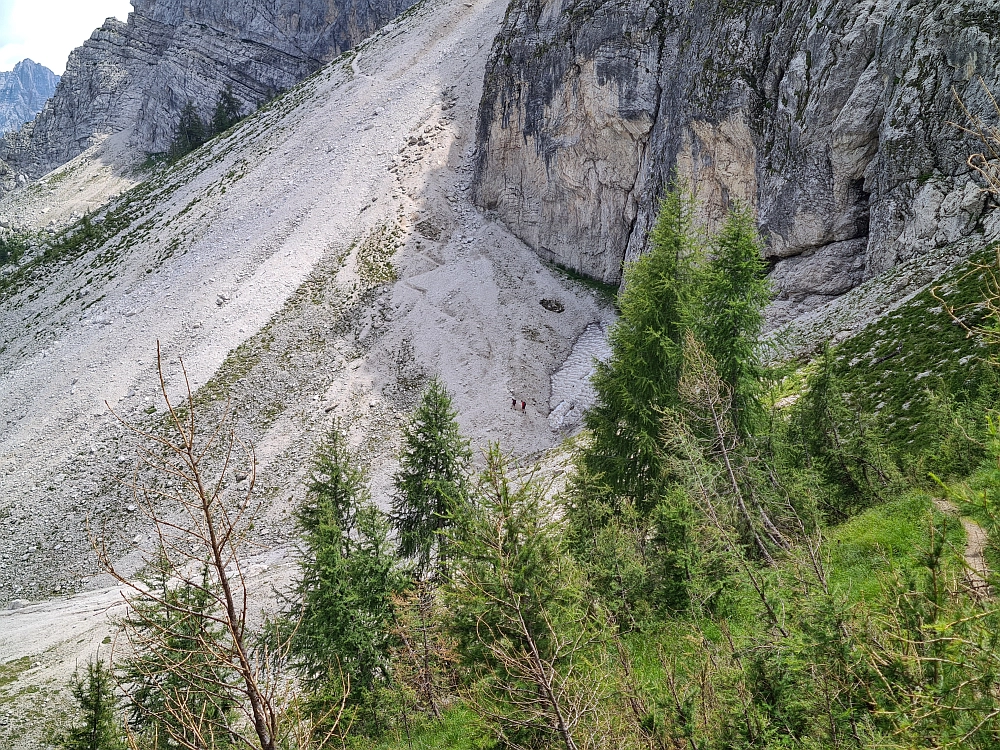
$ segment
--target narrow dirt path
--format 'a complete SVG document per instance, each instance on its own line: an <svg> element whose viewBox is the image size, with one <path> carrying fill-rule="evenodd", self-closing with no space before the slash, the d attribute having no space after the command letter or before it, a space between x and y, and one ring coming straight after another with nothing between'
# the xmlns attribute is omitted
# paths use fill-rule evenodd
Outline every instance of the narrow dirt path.
<svg viewBox="0 0 1000 750"><path fill-rule="evenodd" d="M943 513L958 516L966 535L966 546L963 556L966 569L966 575L967 581L974 594L981 596L988 596L990 592L987 580L989 571L984 554L987 541L987 534L976 521L960 515L959 509L954 502L936 497L933 501L936 508Z"/></svg>

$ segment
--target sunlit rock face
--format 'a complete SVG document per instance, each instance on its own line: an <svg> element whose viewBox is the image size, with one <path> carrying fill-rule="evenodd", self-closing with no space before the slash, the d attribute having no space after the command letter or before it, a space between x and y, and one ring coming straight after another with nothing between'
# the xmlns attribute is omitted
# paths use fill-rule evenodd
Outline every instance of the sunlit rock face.
<svg viewBox="0 0 1000 750"><path fill-rule="evenodd" d="M103 136L123 131L129 133L129 143L139 154L168 151L182 110L189 101L209 120L220 92L228 86L247 112L297 82L359 42L413 4L413 0L163 0L135 0L127 24L111 18L69 57L67 69L51 101L32 124L7 137L0 147L0 157L14 169L35 178L76 156Z"/></svg>
<svg viewBox="0 0 1000 750"><path fill-rule="evenodd" d="M993 111L977 78L996 88L1000 63L1000 4L995 0L841 0L721 3L704 0L514 0L493 50L479 122L476 198L544 257L609 283L620 280L622 264L643 252L660 197L673 176L696 185L704 223L713 228L736 200L756 209L779 297L770 313L775 323L813 308L902 261L950 243L975 231L985 207L984 195L970 182L964 160L974 144L951 123L963 118L952 91L953 86L974 112Z"/></svg>
<svg viewBox="0 0 1000 750"><path fill-rule="evenodd" d="M16 64L11 72L0 72L0 134L16 130L26 123L31 121L54 93L59 77L46 67L27 59Z"/></svg>

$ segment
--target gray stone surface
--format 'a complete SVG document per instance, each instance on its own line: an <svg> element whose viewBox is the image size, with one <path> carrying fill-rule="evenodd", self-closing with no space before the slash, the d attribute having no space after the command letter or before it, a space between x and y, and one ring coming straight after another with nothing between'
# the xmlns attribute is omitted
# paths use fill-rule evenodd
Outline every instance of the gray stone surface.
<svg viewBox="0 0 1000 750"><path fill-rule="evenodd" d="M659 198L673 173L696 184L706 225L714 226L735 199L756 208L784 315L792 317L900 263L975 233L986 203L970 182L964 162L973 144L948 122L962 118L951 91L954 86L976 113L992 111L977 79L980 75L996 90L1000 60L1000 1L989 0L797 0L721 3L704 0L514 0L489 62L479 122L475 196L479 205L493 213L544 257L608 282L619 281L622 263L642 253Z"/></svg>
<svg viewBox="0 0 1000 750"><path fill-rule="evenodd" d="M59 77L47 68L27 59L16 64L11 72L0 72L0 134L15 130L33 119L42 109L55 90Z"/></svg>
<svg viewBox="0 0 1000 750"><path fill-rule="evenodd" d="M148 0L133 0L134 11L126 24L111 18L70 55L66 70L53 97L33 123L6 137L0 146L0 186L8 189L19 173L35 178L81 153L103 135L123 131L130 133L131 146L141 154L168 151L182 108L191 100L205 119L210 119L220 91L229 86L246 112L253 109L279 91L289 87L353 46L412 5L414 0Z"/></svg>

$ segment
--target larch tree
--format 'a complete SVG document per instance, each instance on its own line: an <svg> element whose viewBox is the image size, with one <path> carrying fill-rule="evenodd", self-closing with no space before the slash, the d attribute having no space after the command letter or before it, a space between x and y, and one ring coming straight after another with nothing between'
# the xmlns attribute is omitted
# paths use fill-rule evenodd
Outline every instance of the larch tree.
<svg viewBox="0 0 1000 750"><path fill-rule="evenodd" d="M97 657L88 662L85 673L75 672L71 684L71 693L79 713L79 721L57 740L57 744L63 750L120 750L124 748L123 736L116 712L115 680L112 671Z"/></svg>
<svg viewBox="0 0 1000 750"><path fill-rule="evenodd" d="M474 498L454 529L455 572L446 589L452 628L462 653L473 672L470 704L509 747L559 747L569 750L623 749L633 747L636 733L631 717L620 703L622 688L616 666L608 659L607 622L599 606L590 598L584 573L568 553L558 513L534 473L513 473L498 446L492 445L486 455L486 469L473 491Z"/></svg>
<svg viewBox="0 0 1000 750"><path fill-rule="evenodd" d="M219 93L211 124L213 134L223 133L235 124L241 119L241 107L229 85Z"/></svg>
<svg viewBox="0 0 1000 750"><path fill-rule="evenodd" d="M418 577L426 574L436 565L443 566L447 557L445 531L451 524L452 516L464 497L467 467L471 454L467 442L460 433L451 397L440 379L433 377L425 390L418 406L403 431L403 447L400 458L400 468L394 479L396 492L393 499L391 519L398 536L399 552L403 557L415 559Z"/></svg>
<svg viewBox="0 0 1000 750"><path fill-rule="evenodd" d="M379 731L384 693L392 686L391 657L394 642L395 602L409 582L395 555L387 518L370 500L363 471L356 467L338 422L321 449L312 472L306 501L300 507L297 514L305 549L296 593L299 600L292 615L296 621L292 655L310 690L314 714L323 715L332 704L345 703L350 723L369 734Z"/></svg>
<svg viewBox="0 0 1000 750"><path fill-rule="evenodd" d="M171 159L178 159L202 145L207 141L210 136L208 128L198 112L193 102L189 101L182 110L175 134L175 138L171 146L170 155Z"/></svg>
<svg viewBox="0 0 1000 750"><path fill-rule="evenodd" d="M593 438L582 454L581 467L593 489L603 487L602 493L613 508L629 502L645 515L655 503L655 488L662 476L660 434L662 410L677 404L677 387L682 365L682 339L692 295L691 278L696 274L701 251L692 222L693 205L689 194L674 188L665 197L650 237L651 250L625 269L624 289L619 297L620 316L610 333L612 355L608 361L598 363L592 380L597 396L594 406L586 413L585 423Z"/></svg>
<svg viewBox="0 0 1000 750"><path fill-rule="evenodd" d="M766 379L760 335L764 324L764 310L773 296L766 272L762 241L756 227L753 213L738 205L729 213L719 234L714 237L711 250L712 256L700 276L697 286L697 312L692 321L697 336L714 362L716 372L732 395L732 418L741 437L746 438L761 424L764 410L761 401Z"/></svg>

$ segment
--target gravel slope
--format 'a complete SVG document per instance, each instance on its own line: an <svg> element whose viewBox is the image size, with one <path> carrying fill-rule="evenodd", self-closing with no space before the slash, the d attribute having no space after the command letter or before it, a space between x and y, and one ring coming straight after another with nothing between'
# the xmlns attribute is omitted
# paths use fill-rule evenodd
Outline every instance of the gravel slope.
<svg viewBox="0 0 1000 750"><path fill-rule="evenodd" d="M134 464L134 444L104 404L132 423L156 425L155 348L161 342L171 392L180 389L179 360L183 359L209 419L231 398L241 433L255 444L266 514L258 533L263 546L285 551L291 537L288 518L310 456L335 417L341 418L371 475L374 497L386 503L400 424L429 375L440 374L454 394L462 428L478 448L494 440L525 460L542 455L572 429L586 400L589 355L613 314L602 296L544 265L524 245L471 206L468 196L474 129L486 57L506 6L502 0L428 0L348 56L332 64L218 140L169 169L140 174L121 167L130 156L111 139L31 188L0 202L0 220L56 231L111 196L96 218L109 237L42 269L5 295L0 314L0 603L101 590L108 584L95 570L85 530L103 533L124 563L137 565L150 536L120 483ZM48 601L11 612L0 621L0 661L38 655L58 641L60 626L70 640L105 592ZM44 659L67 675L75 659L94 647L85 637L72 648L52 648ZM36 641L33 623L45 623L56 634ZM527 402L524 413L510 409L511 397ZM575 358L570 353L589 326Z"/></svg>

